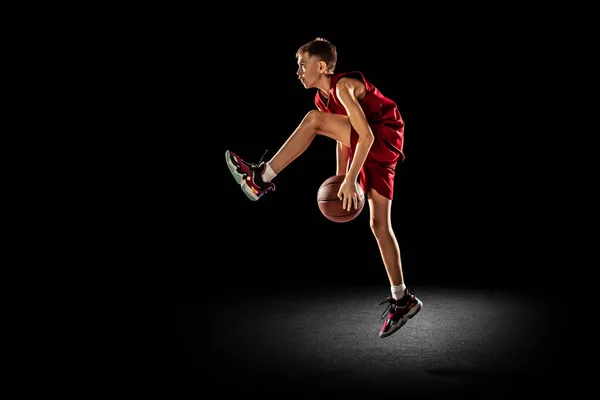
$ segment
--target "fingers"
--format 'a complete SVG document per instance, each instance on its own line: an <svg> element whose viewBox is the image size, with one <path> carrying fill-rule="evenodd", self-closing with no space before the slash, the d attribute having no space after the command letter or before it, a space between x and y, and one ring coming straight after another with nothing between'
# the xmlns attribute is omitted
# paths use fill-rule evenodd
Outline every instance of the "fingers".
<svg viewBox="0 0 600 400"><path fill-rule="evenodd" d="M358 194L356 193L355 192L350 200L349 196L344 196L344 195L341 191L338 193L338 197L342 202L342 208L347 211L351 211L352 206L354 206L354 209L358 209Z"/></svg>
<svg viewBox="0 0 600 400"><path fill-rule="evenodd" d="M353 205L356 210L358 207L358 198L356 194L354 194L351 199L347 196L343 199L343 209L350 212Z"/></svg>
<svg viewBox="0 0 600 400"><path fill-rule="evenodd" d="M337 196L342 202L342 208L345 209L346 209L346 199L343 194L342 190L340 189L338 192Z"/></svg>
<svg viewBox="0 0 600 400"><path fill-rule="evenodd" d="M354 209L357 209L358 207L358 198L356 193L354 193L351 201L348 201L347 207L347 211L351 211L352 204L353 206L354 204Z"/></svg>

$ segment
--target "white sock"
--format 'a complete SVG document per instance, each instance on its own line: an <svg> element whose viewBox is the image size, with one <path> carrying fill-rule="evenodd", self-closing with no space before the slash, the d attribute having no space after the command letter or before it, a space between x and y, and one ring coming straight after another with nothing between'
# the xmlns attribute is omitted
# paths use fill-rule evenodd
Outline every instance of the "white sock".
<svg viewBox="0 0 600 400"><path fill-rule="evenodd" d="M261 176L263 181L265 182L269 182L278 175L274 172L269 163L266 163L265 166L264 170Z"/></svg>
<svg viewBox="0 0 600 400"><path fill-rule="evenodd" d="M399 300L400 299L404 296L406 287L406 286L403 282L403 284L395 286L391 286L391 290L392 296L395 300Z"/></svg>

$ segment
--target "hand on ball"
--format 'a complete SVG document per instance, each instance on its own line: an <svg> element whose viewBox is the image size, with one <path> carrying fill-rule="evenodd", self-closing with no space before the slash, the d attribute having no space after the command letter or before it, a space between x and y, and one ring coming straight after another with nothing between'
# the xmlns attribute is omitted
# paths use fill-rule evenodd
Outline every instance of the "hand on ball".
<svg viewBox="0 0 600 400"><path fill-rule="evenodd" d="M358 202L359 190L358 185L356 181L350 181L345 178L339 189L338 193L338 197L342 202L344 210L350 211L352 207L356 209L358 208Z"/></svg>

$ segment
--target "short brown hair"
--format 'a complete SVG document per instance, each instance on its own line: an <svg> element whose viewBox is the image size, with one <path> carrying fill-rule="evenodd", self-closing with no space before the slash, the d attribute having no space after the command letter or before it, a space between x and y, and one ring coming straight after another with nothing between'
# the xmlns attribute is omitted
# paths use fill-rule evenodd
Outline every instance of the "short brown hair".
<svg viewBox="0 0 600 400"><path fill-rule="evenodd" d="M296 57L301 57L303 53L308 53L310 57L316 56L327 64L327 71L332 74L337 64L337 51L336 46L326 39L318 36L317 38L301 46L296 53Z"/></svg>

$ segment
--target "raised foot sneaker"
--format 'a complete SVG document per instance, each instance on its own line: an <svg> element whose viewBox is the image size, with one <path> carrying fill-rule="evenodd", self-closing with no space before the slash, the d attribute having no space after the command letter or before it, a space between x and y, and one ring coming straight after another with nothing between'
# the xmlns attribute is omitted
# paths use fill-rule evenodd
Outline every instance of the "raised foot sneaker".
<svg viewBox="0 0 600 400"><path fill-rule="evenodd" d="M246 162L243 159L233 152L227 150L225 153L226 163L232 175L243 191L250 200L255 201L261 198L264 194L270 190L275 190L275 185L270 182L264 182L262 179L262 173L265 167L265 163L261 161L259 164L254 164Z"/></svg>

